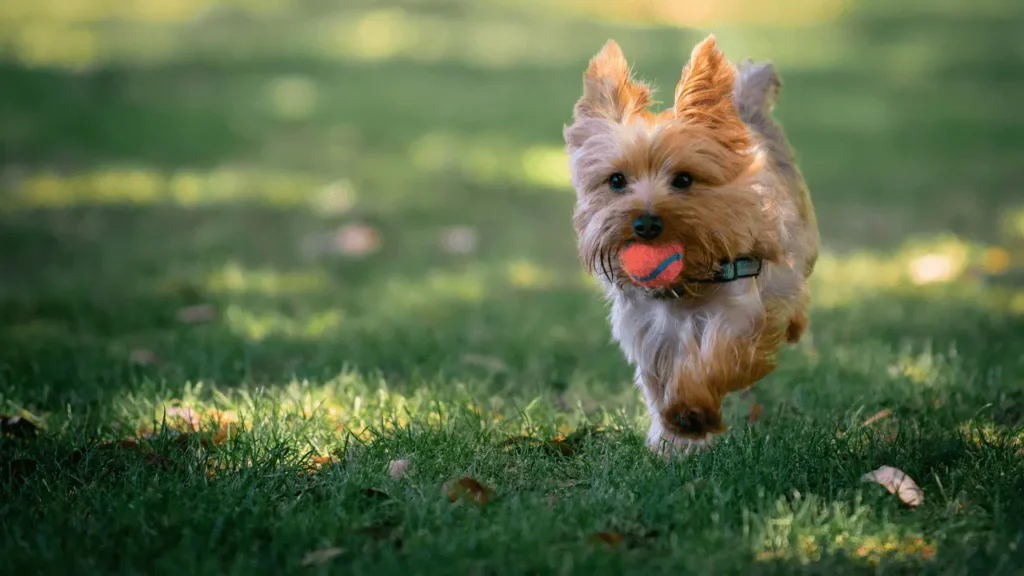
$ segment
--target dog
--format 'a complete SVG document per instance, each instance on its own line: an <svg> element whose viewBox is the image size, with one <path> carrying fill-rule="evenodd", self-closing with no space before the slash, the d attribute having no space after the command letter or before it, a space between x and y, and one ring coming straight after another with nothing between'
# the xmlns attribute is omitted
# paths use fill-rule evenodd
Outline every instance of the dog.
<svg viewBox="0 0 1024 576"><path fill-rule="evenodd" d="M786 343L796 344L808 327L809 279L818 257L819 233L811 196L784 130L771 114L782 85L773 63L744 60L738 66L727 60L712 34L694 47L675 90L673 107L654 113L651 87L633 78L621 48L611 39L590 62L583 76L583 92L573 109L572 123L562 128L576 200L572 218L583 268L599 281L610 304L611 335L635 370L635 383L642 391L651 421L646 443L654 452L668 456L707 446L715 435L726 431L720 412L725 395L750 387L776 369L778 352ZM681 245L682 272L667 285L651 288L636 284L618 259L624 247L636 242L648 246Z"/></svg>

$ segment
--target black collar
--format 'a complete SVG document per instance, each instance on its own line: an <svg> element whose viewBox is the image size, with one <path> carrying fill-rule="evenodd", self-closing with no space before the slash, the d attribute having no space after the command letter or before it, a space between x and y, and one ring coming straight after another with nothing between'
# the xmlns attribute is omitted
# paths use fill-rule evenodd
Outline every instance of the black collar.
<svg viewBox="0 0 1024 576"><path fill-rule="evenodd" d="M748 277L756 277L762 272L763 262L761 259L745 257L741 257L733 261L724 261L720 263L721 267L711 278L687 280L687 282L704 283L725 283Z"/></svg>
<svg viewBox="0 0 1024 576"><path fill-rule="evenodd" d="M759 276L763 269L763 260L758 258L743 257L730 261L720 261L720 268L709 278L685 278L682 284L660 288L648 289L648 292L656 296L680 298L682 294L686 294L685 284L719 284L732 282L744 278Z"/></svg>

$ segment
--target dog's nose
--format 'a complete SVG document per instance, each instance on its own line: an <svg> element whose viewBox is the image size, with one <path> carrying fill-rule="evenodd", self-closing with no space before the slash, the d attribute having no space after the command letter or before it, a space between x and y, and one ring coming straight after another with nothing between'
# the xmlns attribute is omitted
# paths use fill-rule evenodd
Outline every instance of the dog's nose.
<svg viewBox="0 0 1024 576"><path fill-rule="evenodd" d="M634 219L633 226L634 231L641 239L650 240L657 238L661 233L663 229L663 222L661 218L652 214L646 213Z"/></svg>

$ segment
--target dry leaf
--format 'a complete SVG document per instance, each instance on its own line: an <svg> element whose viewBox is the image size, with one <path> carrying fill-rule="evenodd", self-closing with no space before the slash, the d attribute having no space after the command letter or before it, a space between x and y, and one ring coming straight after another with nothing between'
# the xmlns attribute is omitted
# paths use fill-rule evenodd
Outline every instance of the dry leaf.
<svg viewBox="0 0 1024 576"><path fill-rule="evenodd" d="M376 250L380 243L380 236L376 229L366 225L353 224L339 229L334 239L334 246L335 250L343 254L357 256L366 255Z"/></svg>
<svg viewBox="0 0 1024 576"><path fill-rule="evenodd" d="M881 466L880 468L863 476L862 481L878 483L887 489L889 493L897 495L908 506L915 507L921 504L925 498L923 492L915 482L901 470L888 466Z"/></svg>
<svg viewBox="0 0 1024 576"><path fill-rule="evenodd" d="M868 426L878 421L888 417L893 413L890 409L883 409L866 420L864 421L863 426Z"/></svg>
<svg viewBox="0 0 1024 576"><path fill-rule="evenodd" d="M344 552L344 549L337 547L332 547L309 552L304 557L302 563L305 567L320 565L340 555Z"/></svg>
<svg viewBox="0 0 1024 576"><path fill-rule="evenodd" d="M155 364L159 361L158 357L152 351L145 349L133 349L130 354L130 359L132 363L144 366Z"/></svg>
<svg viewBox="0 0 1024 576"><path fill-rule="evenodd" d="M613 547L617 546L623 542L625 538L620 532L606 532L599 532L594 534L589 538L594 542L600 542Z"/></svg>
<svg viewBox="0 0 1024 576"><path fill-rule="evenodd" d="M189 430L195 432L200 430L201 417L196 411L189 407L180 407L174 406L166 409L165 414L168 421L173 422Z"/></svg>
<svg viewBox="0 0 1024 576"><path fill-rule="evenodd" d="M178 321L184 324L195 324L208 322L214 319L215 313L213 306L208 304L199 304L178 309L177 316Z"/></svg>
<svg viewBox="0 0 1024 576"><path fill-rule="evenodd" d="M762 404L758 403L754 403L751 407L748 416L748 420L750 423L754 423L758 421L763 413L764 409Z"/></svg>
<svg viewBox="0 0 1024 576"><path fill-rule="evenodd" d="M369 499L374 500L387 500L391 498L386 492L372 488L367 488L362 491L363 496Z"/></svg>
<svg viewBox="0 0 1024 576"><path fill-rule="evenodd" d="M409 462L407 459L400 459L390 462L389 467L389 474L392 479L396 480L400 480L404 478Z"/></svg>
<svg viewBox="0 0 1024 576"><path fill-rule="evenodd" d="M34 437L38 430L37 426L23 417L19 416L0 415L0 434L18 438L25 438Z"/></svg>
<svg viewBox="0 0 1024 576"><path fill-rule="evenodd" d="M457 226L446 229L442 234L441 245L442 250L449 253L464 254L472 252L476 249L477 243L477 233L472 227L466 226Z"/></svg>
<svg viewBox="0 0 1024 576"><path fill-rule="evenodd" d="M462 361L467 364L478 366L495 372L503 372L509 369L505 363L505 362L498 358L491 356L467 354L462 357Z"/></svg>
<svg viewBox="0 0 1024 576"><path fill-rule="evenodd" d="M309 471L318 471L328 466L338 462L338 460L333 456L330 455L326 456L311 456L309 465L307 467Z"/></svg>
<svg viewBox="0 0 1024 576"><path fill-rule="evenodd" d="M453 482L449 482L446 486L449 499L453 501L465 500L482 504L485 504L494 498L494 492L474 479L470 477L463 477Z"/></svg>

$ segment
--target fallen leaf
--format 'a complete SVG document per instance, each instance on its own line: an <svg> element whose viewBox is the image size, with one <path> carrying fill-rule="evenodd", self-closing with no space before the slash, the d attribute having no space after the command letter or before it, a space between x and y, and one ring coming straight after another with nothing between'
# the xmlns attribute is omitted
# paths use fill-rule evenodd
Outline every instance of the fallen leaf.
<svg viewBox="0 0 1024 576"><path fill-rule="evenodd" d="M168 420L178 424L191 431L196 432L200 430L201 418L199 414L191 408L187 407L179 407L176 406L165 409L165 415Z"/></svg>
<svg viewBox="0 0 1024 576"><path fill-rule="evenodd" d="M764 409L762 404L758 403L754 403L751 407L748 416L748 420L750 423L754 423L758 421L763 413Z"/></svg>
<svg viewBox="0 0 1024 576"><path fill-rule="evenodd" d="M308 567L322 564L340 555L344 552L344 549L337 547L330 547L309 552L303 557L302 565Z"/></svg>
<svg viewBox="0 0 1024 576"><path fill-rule="evenodd" d="M396 480L400 480L404 478L409 462L407 459L400 459L390 462L389 467L389 474L392 479Z"/></svg>
<svg viewBox="0 0 1024 576"><path fill-rule="evenodd" d="M147 464L163 468L170 468L173 464L172 460L164 456L151 452L145 454L144 460Z"/></svg>
<svg viewBox="0 0 1024 576"><path fill-rule="evenodd" d="M197 305L189 306L179 309L176 316L179 322L185 324L195 324L208 322L214 319L215 315L215 311L212 305L206 304L199 304Z"/></svg>
<svg viewBox="0 0 1024 576"><path fill-rule="evenodd" d="M492 356L469 354L467 354L462 357L462 361L467 364L478 366L495 372L503 372L508 370L508 368L504 361L498 358Z"/></svg>
<svg viewBox="0 0 1024 576"><path fill-rule="evenodd" d="M152 351L145 349L135 349L131 351L130 358L131 362L143 366L155 364L159 361L157 357Z"/></svg>
<svg viewBox="0 0 1024 576"><path fill-rule="evenodd" d="M327 456L312 456L310 459L310 463L308 467L310 471L318 471L327 466L339 462L334 456L329 455Z"/></svg>
<svg viewBox="0 0 1024 576"><path fill-rule="evenodd" d="M602 531L594 534L590 537L591 541L603 543L609 546L613 547L617 546L623 542L625 538L620 532L614 532Z"/></svg>
<svg viewBox="0 0 1024 576"><path fill-rule="evenodd" d="M375 500L386 500L391 498L387 493L377 489L373 488L368 488L364 490L363 489L362 493L364 497Z"/></svg>
<svg viewBox="0 0 1024 576"><path fill-rule="evenodd" d="M464 500L484 504L493 499L494 493L488 488L476 480L470 477L463 477L453 482L449 482L446 486L449 499L453 501Z"/></svg>
<svg viewBox="0 0 1024 576"><path fill-rule="evenodd" d="M334 246L335 250L343 254L357 256L366 255L376 250L380 243L380 236L376 229L366 225L354 224L343 227L339 229L334 239Z"/></svg>
<svg viewBox="0 0 1024 576"><path fill-rule="evenodd" d="M890 493L897 495L902 502L912 507L920 505L924 499L924 493L915 482L901 470L888 466L881 466L876 470L862 476L862 481L879 483Z"/></svg>
<svg viewBox="0 0 1024 576"><path fill-rule="evenodd" d="M868 426L878 421L889 417L893 412L889 409L884 409L870 417L864 421L863 426Z"/></svg>
<svg viewBox="0 0 1024 576"><path fill-rule="evenodd" d="M38 429L36 425L21 416L0 415L0 434L23 439L33 437L37 434Z"/></svg>
<svg viewBox="0 0 1024 576"><path fill-rule="evenodd" d="M442 234L441 243L442 250L449 253L460 254L466 254L474 251L477 245L477 233L472 227L466 226L455 226L445 230Z"/></svg>

